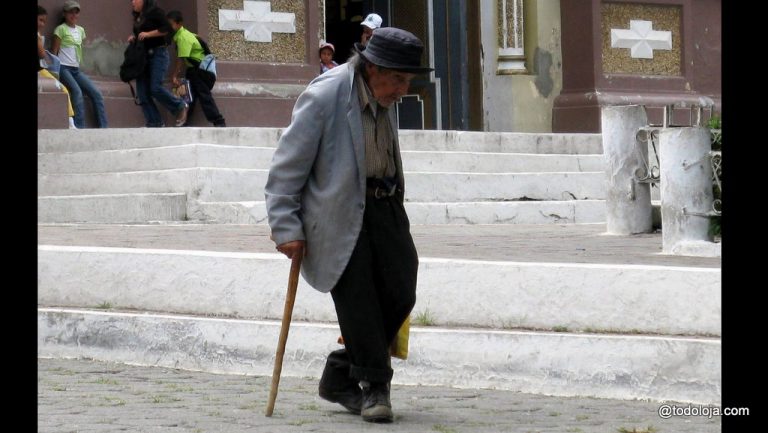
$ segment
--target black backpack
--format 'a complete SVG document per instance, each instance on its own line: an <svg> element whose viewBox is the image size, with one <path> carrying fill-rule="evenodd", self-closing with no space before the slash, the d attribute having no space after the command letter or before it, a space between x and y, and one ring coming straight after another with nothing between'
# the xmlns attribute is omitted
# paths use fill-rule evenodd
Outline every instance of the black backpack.
<svg viewBox="0 0 768 433"><path fill-rule="evenodd" d="M215 82L217 74L216 70L215 55L213 55L206 41L199 36L195 35L203 50L204 54L204 58L200 61L189 58L189 62L196 68L198 68L205 72L208 76L209 80Z"/></svg>
<svg viewBox="0 0 768 433"><path fill-rule="evenodd" d="M147 57L143 41L141 41L136 38L127 46L124 55L124 60L120 68L120 79L124 82L128 83L135 103L136 105L140 105L140 102L130 81L136 79L142 75L145 69L147 61Z"/></svg>
<svg viewBox="0 0 768 433"><path fill-rule="evenodd" d="M124 54L124 60L120 67L120 79L124 82L129 82L141 76L143 73L146 66L147 57L144 45L144 42L137 39L134 39L126 48Z"/></svg>
<svg viewBox="0 0 768 433"><path fill-rule="evenodd" d="M197 35L195 35L197 39L201 45L203 49L204 53L204 55L208 55L212 53L211 52L206 41L199 36Z"/></svg>

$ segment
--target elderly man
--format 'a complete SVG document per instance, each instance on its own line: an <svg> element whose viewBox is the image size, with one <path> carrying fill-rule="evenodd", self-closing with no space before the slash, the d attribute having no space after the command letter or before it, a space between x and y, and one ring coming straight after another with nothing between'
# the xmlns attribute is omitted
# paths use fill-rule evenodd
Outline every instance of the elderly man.
<svg viewBox="0 0 768 433"><path fill-rule="evenodd" d="M377 31L366 46L355 44L356 51L346 64L328 71L312 81L296 102L291 123L282 135L272 161L265 190L269 224L278 250L290 258L303 253L302 275L309 284L320 292L331 292L345 347L329 355L319 386L320 397L345 407L370 422L391 422L393 418L389 394L392 375L389 346L414 305L418 260L404 207L404 179L398 142L397 125L393 104L406 93L415 75L433 70L420 65L424 45L415 35L397 28L382 28Z"/></svg>

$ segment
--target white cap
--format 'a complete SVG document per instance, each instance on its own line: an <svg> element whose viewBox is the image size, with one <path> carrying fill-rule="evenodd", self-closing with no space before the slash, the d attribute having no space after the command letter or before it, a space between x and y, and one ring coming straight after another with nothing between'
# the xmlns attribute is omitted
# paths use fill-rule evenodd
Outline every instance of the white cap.
<svg viewBox="0 0 768 433"><path fill-rule="evenodd" d="M382 26L382 17L375 13L370 13L360 24L372 29L376 29Z"/></svg>

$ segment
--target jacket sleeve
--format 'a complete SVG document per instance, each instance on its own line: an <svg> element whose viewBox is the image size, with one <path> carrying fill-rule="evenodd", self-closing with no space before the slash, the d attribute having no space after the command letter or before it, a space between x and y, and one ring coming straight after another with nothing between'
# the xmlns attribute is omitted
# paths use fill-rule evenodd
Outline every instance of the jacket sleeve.
<svg viewBox="0 0 768 433"><path fill-rule="evenodd" d="M305 240L303 225L300 212L302 191L305 187L319 148L324 128L324 111L327 101L322 101L319 95L310 87L299 96L294 107L290 124L282 134L272 160L265 189L266 205L269 223L274 241L279 245L290 241Z"/></svg>

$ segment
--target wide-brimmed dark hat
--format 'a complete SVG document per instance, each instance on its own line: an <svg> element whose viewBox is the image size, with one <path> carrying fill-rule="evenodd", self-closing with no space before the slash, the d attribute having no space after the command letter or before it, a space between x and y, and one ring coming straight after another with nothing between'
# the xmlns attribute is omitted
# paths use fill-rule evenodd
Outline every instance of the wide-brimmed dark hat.
<svg viewBox="0 0 768 433"><path fill-rule="evenodd" d="M414 34L398 28L390 27L383 27L375 30L367 45L363 46L359 43L355 43L354 47L358 53L370 62L378 66L403 72L416 73L427 73L434 69L421 66L421 57L425 46Z"/></svg>

